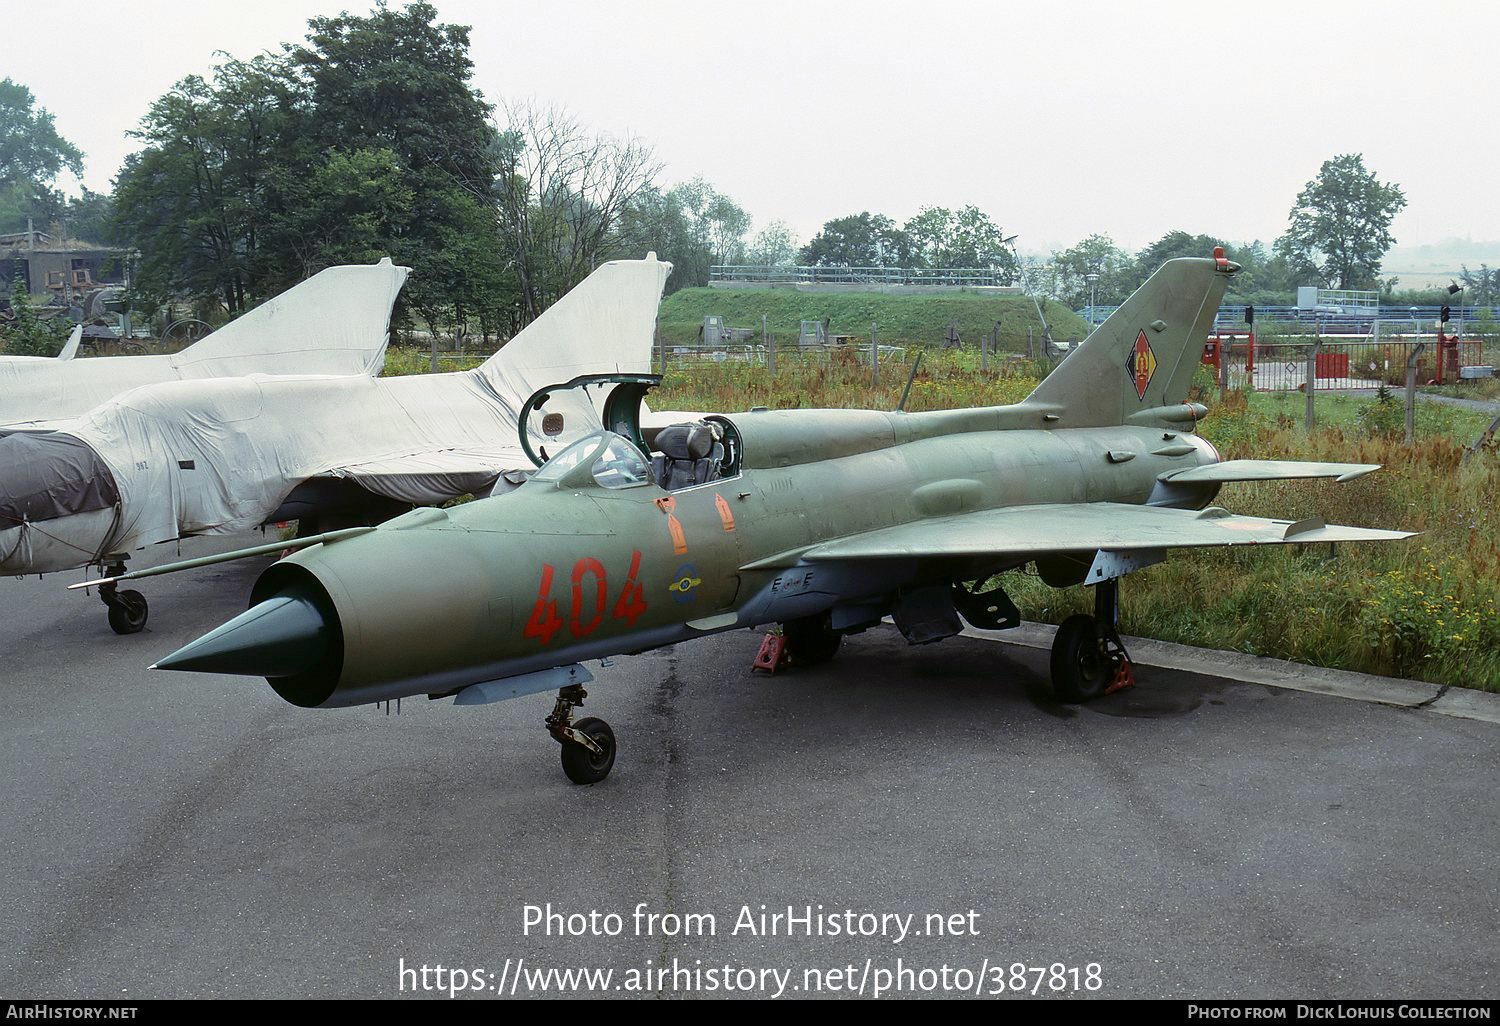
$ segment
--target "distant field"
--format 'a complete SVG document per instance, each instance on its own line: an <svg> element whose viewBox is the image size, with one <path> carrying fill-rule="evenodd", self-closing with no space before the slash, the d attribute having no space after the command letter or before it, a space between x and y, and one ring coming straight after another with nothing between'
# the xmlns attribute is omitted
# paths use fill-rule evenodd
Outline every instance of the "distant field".
<svg viewBox="0 0 1500 1026"><path fill-rule="evenodd" d="M868 341L871 322L877 323L882 345L941 344L947 325L956 321L962 342L977 347L981 336L989 333L997 320L1000 324L998 351L1024 353L1028 327L1039 341L1042 332L1033 302L1027 297L950 292L920 295L802 292L789 289L721 289L704 287L681 290L664 299L660 309L660 331L668 343L682 345L696 342L705 315L721 315L730 327L760 328L762 314L768 317L768 326L776 342L788 344L797 340L800 320L831 320L831 333L853 335ZM1088 334L1087 322L1061 304L1046 301L1043 306L1055 340L1082 339Z"/></svg>

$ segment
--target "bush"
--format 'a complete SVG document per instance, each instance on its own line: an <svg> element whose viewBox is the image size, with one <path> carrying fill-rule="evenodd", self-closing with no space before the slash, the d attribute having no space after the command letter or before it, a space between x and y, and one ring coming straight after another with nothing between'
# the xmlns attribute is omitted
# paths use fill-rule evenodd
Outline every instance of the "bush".
<svg viewBox="0 0 1500 1026"><path fill-rule="evenodd" d="M62 330L63 325L54 322L44 321L37 317L26 284L18 274L12 283L11 303L14 319L6 328L4 335L5 350L9 355L56 357L66 341L66 332Z"/></svg>

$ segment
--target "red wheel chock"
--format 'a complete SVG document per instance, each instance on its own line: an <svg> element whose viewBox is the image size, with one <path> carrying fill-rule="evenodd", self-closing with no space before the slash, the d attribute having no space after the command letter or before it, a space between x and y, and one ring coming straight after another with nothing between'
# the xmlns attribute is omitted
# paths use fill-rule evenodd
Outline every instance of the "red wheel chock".
<svg viewBox="0 0 1500 1026"><path fill-rule="evenodd" d="M764 638L752 665L752 670L763 670L772 675L787 662L786 647L786 638L778 634L767 634Z"/></svg>
<svg viewBox="0 0 1500 1026"><path fill-rule="evenodd" d="M1128 659L1122 656L1116 659L1114 677L1112 681L1106 689L1105 694L1107 695L1135 685L1132 666Z"/></svg>

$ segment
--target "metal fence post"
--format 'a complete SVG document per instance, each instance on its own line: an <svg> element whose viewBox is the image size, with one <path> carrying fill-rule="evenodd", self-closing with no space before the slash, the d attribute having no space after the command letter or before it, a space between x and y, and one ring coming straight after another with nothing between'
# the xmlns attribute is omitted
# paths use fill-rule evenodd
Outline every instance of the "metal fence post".
<svg viewBox="0 0 1500 1026"><path fill-rule="evenodd" d="M1033 329L1028 326L1027 331L1026 356L1028 361L1035 360L1033 345Z"/></svg>
<svg viewBox="0 0 1500 1026"><path fill-rule="evenodd" d="M1317 357L1322 343L1321 337L1315 334L1313 343L1308 353L1304 386L1306 393L1306 407L1305 422L1306 430L1310 432L1316 428L1316 420L1314 399Z"/></svg>
<svg viewBox="0 0 1500 1026"><path fill-rule="evenodd" d="M765 349L766 355L768 374L774 376L776 370L775 363L775 352L768 331L768 316L763 314L762 319L762 328L763 344Z"/></svg>
<svg viewBox="0 0 1500 1026"><path fill-rule="evenodd" d="M1214 344L1218 363L1218 382L1222 397L1229 390L1230 372L1230 363L1233 347L1232 338L1227 348L1222 336L1216 336Z"/></svg>
<svg viewBox="0 0 1500 1026"><path fill-rule="evenodd" d="M1417 343L1406 360L1405 399L1405 442L1410 445L1414 440L1417 366L1418 360L1424 347L1424 343Z"/></svg>
<svg viewBox="0 0 1500 1026"><path fill-rule="evenodd" d="M665 376L667 372L667 346L664 336L661 335L658 321L656 332L660 356L660 374Z"/></svg>
<svg viewBox="0 0 1500 1026"><path fill-rule="evenodd" d="M878 334L878 326L876 322L872 322L871 327L872 384L873 388L879 388L879 357Z"/></svg>
<svg viewBox="0 0 1500 1026"><path fill-rule="evenodd" d="M989 355L991 335L985 335L981 337L981 372L988 374L988 369Z"/></svg>

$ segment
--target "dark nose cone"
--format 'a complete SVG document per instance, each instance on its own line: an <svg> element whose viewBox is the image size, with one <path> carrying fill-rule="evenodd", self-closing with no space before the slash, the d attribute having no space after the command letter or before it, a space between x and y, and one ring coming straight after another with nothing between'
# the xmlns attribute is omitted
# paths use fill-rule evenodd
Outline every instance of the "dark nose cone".
<svg viewBox="0 0 1500 1026"><path fill-rule="evenodd" d="M294 592L277 595L259 603L230 621L156 663L155 669L207 672L273 678L292 677L310 671L328 652L334 632L322 613L310 598Z"/></svg>

